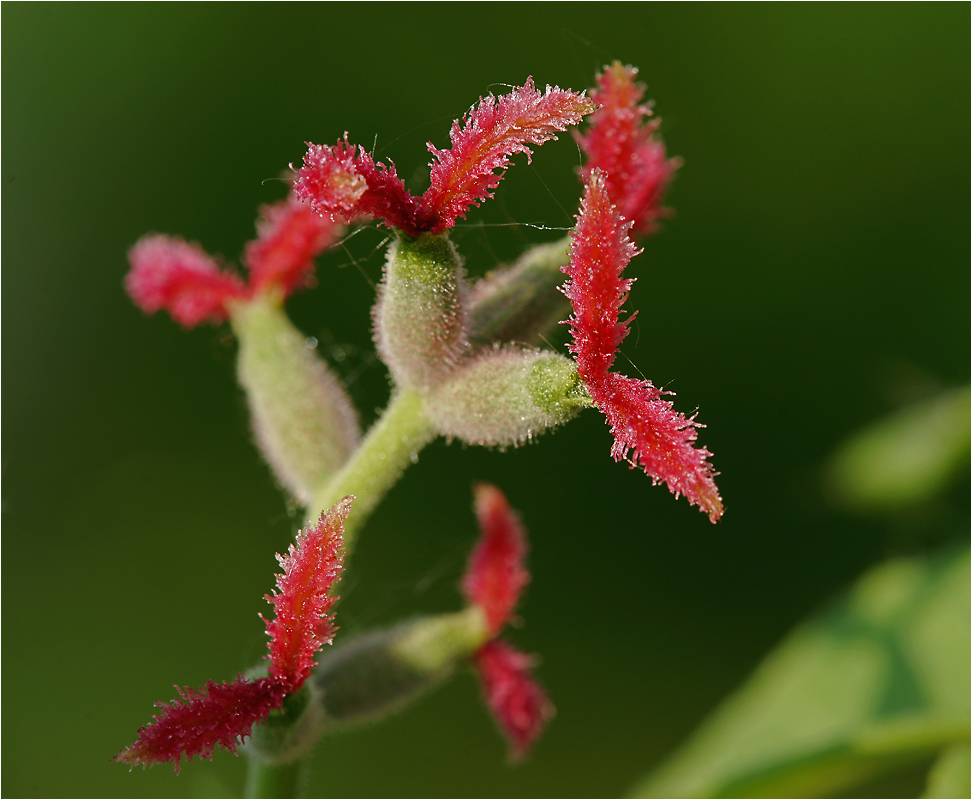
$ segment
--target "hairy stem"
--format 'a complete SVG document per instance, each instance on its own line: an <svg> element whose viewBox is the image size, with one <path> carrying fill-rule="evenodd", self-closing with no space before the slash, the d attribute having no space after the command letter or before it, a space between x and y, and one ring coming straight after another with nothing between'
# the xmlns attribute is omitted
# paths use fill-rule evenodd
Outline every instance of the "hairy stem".
<svg viewBox="0 0 972 800"><path fill-rule="evenodd" d="M344 537L346 551L350 554L358 530L391 487L395 484L409 465L416 462L421 449L437 435L425 413L424 400L419 393L411 390L399 390L394 393L388 406L377 422L371 428L358 449L330 481L317 492L309 510L312 518L332 506L346 495L354 495L356 499L352 513L345 524Z"/></svg>

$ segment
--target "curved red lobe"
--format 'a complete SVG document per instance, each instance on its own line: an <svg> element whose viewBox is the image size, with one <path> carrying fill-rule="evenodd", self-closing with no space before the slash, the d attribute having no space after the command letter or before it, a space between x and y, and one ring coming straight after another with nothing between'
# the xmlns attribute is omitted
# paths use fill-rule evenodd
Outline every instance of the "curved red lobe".
<svg viewBox="0 0 972 800"><path fill-rule="evenodd" d="M541 686L534 680L531 674L533 659L499 639L495 639L481 648L474 657L474 663L481 681L487 703L510 744L511 756L516 760L526 755L554 713L554 709Z"/></svg>
<svg viewBox="0 0 972 800"><path fill-rule="evenodd" d="M514 154L525 153L529 159L532 154L530 145L537 146L556 138L556 134L580 122L584 115L594 110L593 102L581 93L548 86L542 94L529 77L524 85L499 98L489 95L463 117L453 123L450 134L451 148L440 150L429 144L434 160L431 166L431 185L422 198L422 213L429 231L439 233L454 226L457 219L463 217L469 208L492 196Z"/></svg>
<svg viewBox="0 0 972 800"><path fill-rule="evenodd" d="M704 448L694 448L700 423L677 412L661 391L646 380L631 379L611 371L619 345L627 335L631 318L619 322L620 310L634 281L620 277L631 258L639 252L627 235L632 223L622 219L609 198L604 173L594 170L586 186L572 239L570 265L564 268L570 279L563 288L573 307L573 316L568 320L574 340L569 346L578 364L579 374L597 407L606 415L615 441L611 452L616 461L624 460L643 469L656 482L665 482L676 495L683 494L716 522L724 510L714 479L716 474L707 460L711 454Z"/></svg>
<svg viewBox="0 0 972 800"><path fill-rule="evenodd" d="M180 238L150 233L133 246L128 255L132 267L125 280L126 289L133 300L144 312L153 313L164 308L181 325L189 329L205 321L222 322L228 317L227 301L244 298L248 293L241 280L235 275L221 270L217 262L197 245L188 243Z"/></svg>
<svg viewBox="0 0 972 800"><path fill-rule="evenodd" d="M172 763L178 774L183 755L191 762L195 756L212 759L214 748L218 744L235 753L242 739L250 735L253 725L282 704L285 692L269 678L250 682L241 676L231 683L217 683L210 681L200 690L176 687L179 698L171 703L158 703L162 713L153 717L154 721L139 730L137 740L112 760L133 765L145 767L160 763Z"/></svg>
<svg viewBox="0 0 972 800"><path fill-rule="evenodd" d="M580 174L585 182L596 168L604 172L607 191L611 201L623 217L632 223L634 234L652 234L657 228L657 220L671 214L661 204L681 160L667 158L665 146L655 134L660 120L648 120L652 113L651 104L641 104L645 87L635 81L637 69L615 62L600 74L591 98L600 107L591 117L587 134L575 136L588 159Z"/></svg>
<svg viewBox="0 0 972 800"><path fill-rule="evenodd" d="M501 491L493 485L479 484L474 487L476 513L482 537L471 555L463 583L463 591L470 602L481 607L485 612L490 635L495 637L509 621L523 589L531 578L523 564L527 550L525 532L517 515L510 507Z"/></svg>
<svg viewBox="0 0 972 800"><path fill-rule="evenodd" d="M297 197L293 194L286 200L262 207L257 225L258 238L246 244L244 260L250 274L249 287L255 293L270 287L278 287L288 297L294 290L311 283L315 257L336 242L343 229L341 225L317 214Z"/></svg>

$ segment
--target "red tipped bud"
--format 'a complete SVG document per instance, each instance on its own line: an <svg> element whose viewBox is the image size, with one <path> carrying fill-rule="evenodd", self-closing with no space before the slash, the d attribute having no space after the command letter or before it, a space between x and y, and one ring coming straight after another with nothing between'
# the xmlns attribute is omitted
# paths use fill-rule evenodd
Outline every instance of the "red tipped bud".
<svg viewBox="0 0 972 800"><path fill-rule="evenodd" d="M173 763L178 773L183 754L190 761L197 755L211 759L217 743L234 753L242 739L250 735L254 724L266 717L302 686L315 664L313 657L323 644L330 643L335 629L328 613L335 599L328 594L342 571L342 529L353 499L348 497L322 516L318 525L297 536L297 544L291 546L287 556L277 556L285 574L277 576L278 592L265 598L275 606L276 618L265 623L270 640L269 677L251 681L240 676L235 682L218 684L210 680L201 691L176 687L182 702L160 703L164 711L149 725L141 729L135 742L113 759L131 765L151 766L158 763Z"/></svg>

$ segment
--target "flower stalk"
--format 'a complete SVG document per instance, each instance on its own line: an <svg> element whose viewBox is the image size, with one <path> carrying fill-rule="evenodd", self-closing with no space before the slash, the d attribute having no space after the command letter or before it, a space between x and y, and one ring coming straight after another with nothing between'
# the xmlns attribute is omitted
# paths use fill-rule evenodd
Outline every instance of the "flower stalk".
<svg viewBox="0 0 972 800"><path fill-rule="evenodd" d="M424 397L418 391L403 389L393 394L386 409L370 429L355 452L336 474L315 495L310 508L326 508L337 499L351 493L360 498L355 509L355 514L345 529L345 550L353 549L358 532L370 514L409 466L417 462L421 451L437 435L426 414Z"/></svg>

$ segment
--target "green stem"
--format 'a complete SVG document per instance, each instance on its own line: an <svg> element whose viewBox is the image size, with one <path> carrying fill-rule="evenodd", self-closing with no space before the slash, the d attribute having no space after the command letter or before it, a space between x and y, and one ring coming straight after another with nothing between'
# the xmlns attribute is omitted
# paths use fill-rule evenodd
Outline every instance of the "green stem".
<svg viewBox="0 0 972 800"><path fill-rule="evenodd" d="M297 796L297 790L303 761L298 761L281 764L270 764L251 757L248 761L248 768L245 789L245 796L249 798L292 798Z"/></svg>
<svg viewBox="0 0 972 800"><path fill-rule="evenodd" d="M347 495L354 495L356 499L353 510L345 525L344 538L346 551L350 553L358 530L387 492L398 480L407 467L416 461L420 450L435 437L436 433L425 413L423 396L413 390L399 390L392 396L389 406L369 431L359 448L332 479L316 493L310 509L312 519Z"/></svg>

